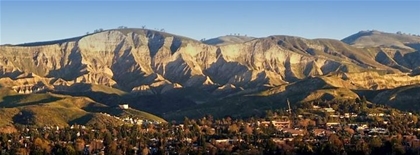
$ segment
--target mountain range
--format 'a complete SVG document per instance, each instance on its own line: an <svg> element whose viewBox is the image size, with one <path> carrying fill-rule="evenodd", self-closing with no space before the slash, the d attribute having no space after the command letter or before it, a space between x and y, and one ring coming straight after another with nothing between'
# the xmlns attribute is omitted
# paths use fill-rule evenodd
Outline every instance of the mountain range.
<svg viewBox="0 0 420 155"><path fill-rule="evenodd" d="M309 39L293 36L276 35L260 38L231 35L200 41L174 34L146 29L125 28L108 30L73 38L53 41L0 46L0 88L4 93L0 106L3 111L13 111L3 124L14 124L13 117L33 106L43 106L61 101L61 106L74 103L73 99L83 100L83 106L70 106L85 113L69 118L61 119L62 124L74 122L77 118L95 114L95 108L86 108L93 104L108 107L114 107L122 103L127 103L135 109L149 112L162 117L167 120L181 120L185 117L200 117L208 113L218 117L226 116L243 117L262 114L264 110L285 107L287 98L294 104L319 100L333 100L365 98L372 103L384 104L405 110L415 110L419 109L420 59L420 37L411 35L389 33L377 31L361 31L342 40L326 39ZM24 99L40 95L49 96L42 99L34 99L28 104L22 104Z"/></svg>

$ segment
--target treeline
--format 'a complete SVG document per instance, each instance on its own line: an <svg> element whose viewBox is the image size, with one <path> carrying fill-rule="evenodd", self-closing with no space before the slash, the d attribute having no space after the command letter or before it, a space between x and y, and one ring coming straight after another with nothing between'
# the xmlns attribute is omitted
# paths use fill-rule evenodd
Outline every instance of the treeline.
<svg viewBox="0 0 420 155"><path fill-rule="evenodd" d="M93 32L93 33L97 33L105 31L103 28L97 28L99 29L95 29ZM163 28L154 28L154 30L158 31L165 32L165 29ZM126 26L118 26L117 29L130 29ZM141 29L145 29L147 28L146 25L142 25L141 28ZM90 32L86 32L86 35L91 34Z"/></svg>

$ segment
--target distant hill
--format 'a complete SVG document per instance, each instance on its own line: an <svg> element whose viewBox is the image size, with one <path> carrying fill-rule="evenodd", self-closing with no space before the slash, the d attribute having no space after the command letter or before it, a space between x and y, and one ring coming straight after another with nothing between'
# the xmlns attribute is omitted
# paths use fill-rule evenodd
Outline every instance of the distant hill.
<svg viewBox="0 0 420 155"><path fill-rule="evenodd" d="M412 49L419 50L418 45L420 45L420 36L416 36L404 34L389 33L373 30L371 31L361 31L355 34L345 38L341 40L348 44L358 47L391 47L405 49Z"/></svg>
<svg viewBox="0 0 420 155"><path fill-rule="evenodd" d="M233 44L237 44L249 41L255 39L254 37L242 36L230 35L226 35L228 36L223 36L215 38L210 39L203 41L203 43L211 45L222 45Z"/></svg>

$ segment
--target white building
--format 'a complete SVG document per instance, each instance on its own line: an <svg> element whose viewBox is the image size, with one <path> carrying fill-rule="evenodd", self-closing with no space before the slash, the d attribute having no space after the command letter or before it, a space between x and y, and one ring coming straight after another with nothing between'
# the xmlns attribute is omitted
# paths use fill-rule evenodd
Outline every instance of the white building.
<svg viewBox="0 0 420 155"><path fill-rule="evenodd" d="M129 105L127 104L121 104L118 106L122 109L129 109Z"/></svg>

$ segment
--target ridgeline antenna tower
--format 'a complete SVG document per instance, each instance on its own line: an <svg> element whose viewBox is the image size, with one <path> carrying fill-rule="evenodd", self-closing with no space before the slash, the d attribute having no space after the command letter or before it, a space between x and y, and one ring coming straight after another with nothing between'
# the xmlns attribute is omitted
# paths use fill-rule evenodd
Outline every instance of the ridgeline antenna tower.
<svg viewBox="0 0 420 155"><path fill-rule="evenodd" d="M287 112L288 111L290 117L292 114L292 110L290 104L289 99L287 99L288 108Z"/></svg>

